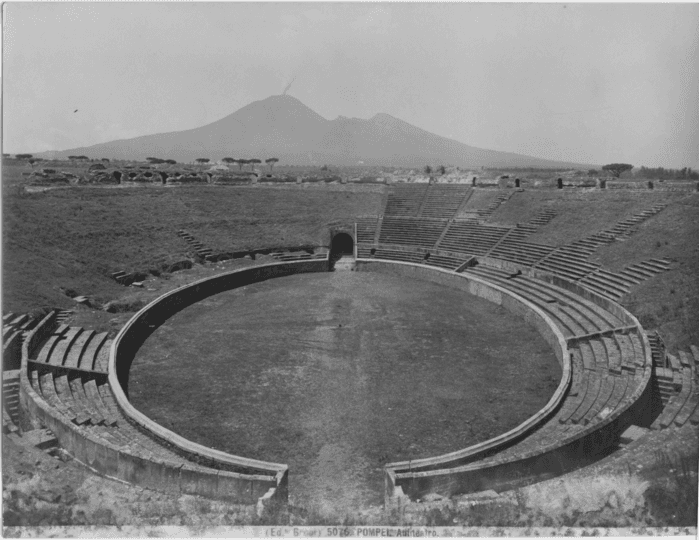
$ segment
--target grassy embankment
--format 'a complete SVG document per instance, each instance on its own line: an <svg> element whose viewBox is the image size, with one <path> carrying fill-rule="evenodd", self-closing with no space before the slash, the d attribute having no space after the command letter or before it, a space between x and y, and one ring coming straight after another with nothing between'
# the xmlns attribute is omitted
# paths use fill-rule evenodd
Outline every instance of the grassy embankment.
<svg viewBox="0 0 699 540"><path fill-rule="evenodd" d="M70 307L75 304L60 288L92 297L103 303L122 294L124 288L109 277L115 271L161 271L169 264L188 257L191 247L176 235L177 229L187 229L203 242L219 249L236 250L309 244L319 245L325 225L340 218L376 212L381 195L373 191L349 190L345 192L316 189L237 188L220 186L144 187L105 188L93 187L72 187L27 194L21 187L28 180L20 174L29 167L3 167L3 311L27 312L47 307Z"/></svg>
<svg viewBox="0 0 699 540"><path fill-rule="evenodd" d="M561 246L611 227L617 222L658 204L669 204L663 211L640 224L629 238L600 247L589 259L608 270L618 271L631 264L652 258L667 258L674 262L670 269L634 287L621 301L640 321L646 329L659 331L670 350L687 349L689 344L699 344L699 246L699 194L682 193L591 192L541 191L532 190L515 194L508 202L500 206L492 216L491 223L511 225L529 220L544 208L557 211L556 218L529 237L528 241L555 246Z"/></svg>

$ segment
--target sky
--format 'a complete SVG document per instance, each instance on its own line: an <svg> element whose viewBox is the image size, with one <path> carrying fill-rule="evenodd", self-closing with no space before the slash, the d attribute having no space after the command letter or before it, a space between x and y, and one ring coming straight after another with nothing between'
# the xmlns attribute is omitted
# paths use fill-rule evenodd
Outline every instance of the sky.
<svg viewBox="0 0 699 540"><path fill-rule="evenodd" d="M288 93L329 120L339 116L368 118L381 111L432 132L477 147L589 164L624 162L638 166L699 167L699 4L280 3L4 3L3 8L3 153L59 150L148 134L188 129L211 123L256 100L280 93L293 80Z"/></svg>

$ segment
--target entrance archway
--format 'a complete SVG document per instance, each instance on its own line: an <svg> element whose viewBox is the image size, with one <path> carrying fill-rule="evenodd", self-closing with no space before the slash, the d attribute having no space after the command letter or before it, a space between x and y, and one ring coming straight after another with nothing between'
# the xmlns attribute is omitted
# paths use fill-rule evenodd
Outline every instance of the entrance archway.
<svg viewBox="0 0 699 540"><path fill-rule="evenodd" d="M338 233L332 238L331 247L331 259L336 259L346 255L354 255L354 241L351 235L344 233Z"/></svg>

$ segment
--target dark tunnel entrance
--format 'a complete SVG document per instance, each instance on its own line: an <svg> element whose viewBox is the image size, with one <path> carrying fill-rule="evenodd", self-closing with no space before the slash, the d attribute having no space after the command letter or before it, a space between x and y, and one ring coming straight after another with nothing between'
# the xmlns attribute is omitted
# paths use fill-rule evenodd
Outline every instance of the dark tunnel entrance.
<svg viewBox="0 0 699 540"><path fill-rule="evenodd" d="M344 233L338 233L332 238L331 247L331 259L335 259L345 255L354 255L354 241L351 235Z"/></svg>

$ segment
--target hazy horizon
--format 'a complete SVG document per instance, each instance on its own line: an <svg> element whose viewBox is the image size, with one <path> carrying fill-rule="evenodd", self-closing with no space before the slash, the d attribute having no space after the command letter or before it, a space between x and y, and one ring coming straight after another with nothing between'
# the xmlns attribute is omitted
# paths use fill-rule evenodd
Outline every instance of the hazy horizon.
<svg viewBox="0 0 699 540"><path fill-rule="evenodd" d="M328 120L340 116L366 118L384 112L423 129L475 147L579 163L629 162L635 165L699 168L699 32L699 6L692 4L529 4L151 3L25 3L4 4L3 78L3 153L61 150L143 135L192 129L214 122L250 103L280 94L293 79L288 93Z"/></svg>

